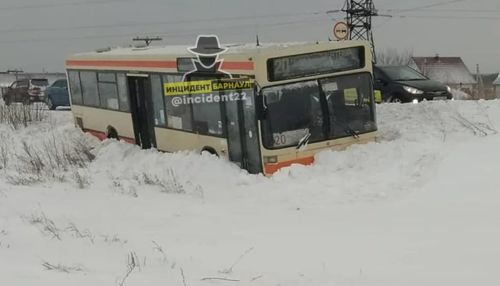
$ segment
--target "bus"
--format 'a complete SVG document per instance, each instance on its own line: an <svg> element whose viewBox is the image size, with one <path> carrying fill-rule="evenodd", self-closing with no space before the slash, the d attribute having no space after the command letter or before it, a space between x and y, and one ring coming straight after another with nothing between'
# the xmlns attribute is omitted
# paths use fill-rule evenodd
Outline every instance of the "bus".
<svg viewBox="0 0 500 286"><path fill-rule="evenodd" d="M352 144L369 142L375 139L377 128L373 84L372 55L369 44L362 41L321 42L285 44L235 45L223 47L206 36L205 47L171 46L161 47L155 46L116 48L72 55L65 61L75 125L101 139L115 138L139 145L144 149L153 148L167 152L190 150L208 152L231 161L252 174L262 173L268 176L292 164L312 164L316 153L329 149L343 149Z"/></svg>

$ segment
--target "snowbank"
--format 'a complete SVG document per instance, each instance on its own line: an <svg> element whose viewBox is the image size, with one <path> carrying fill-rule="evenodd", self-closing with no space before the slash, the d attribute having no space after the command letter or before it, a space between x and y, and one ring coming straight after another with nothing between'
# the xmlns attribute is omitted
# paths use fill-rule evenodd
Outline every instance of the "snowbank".
<svg viewBox="0 0 500 286"><path fill-rule="evenodd" d="M453 98L456 100L468 100L472 99L472 96L460 90L452 89Z"/></svg>
<svg viewBox="0 0 500 286"><path fill-rule="evenodd" d="M114 141L94 142L96 159L78 172L89 182L80 189L71 176L62 181L50 180L29 185L13 185L7 182L6 175L0 173L0 276L7 285L129 285L296 285L469 285L478 284L497 285L500 281L496 273L500 256L498 223L500 216L497 203L500 198L496 176L500 160L498 127L500 123L500 101L449 101L445 102L426 102L417 105L383 104L378 106L379 136L377 142L353 146L342 152L326 151L318 155L313 166L295 166L282 170L271 178L248 174L230 163L211 156L188 153L165 154ZM66 112L53 112L51 122L15 132L2 125L2 132L15 142L28 139L33 144L54 130L73 139L84 136L74 128Z"/></svg>

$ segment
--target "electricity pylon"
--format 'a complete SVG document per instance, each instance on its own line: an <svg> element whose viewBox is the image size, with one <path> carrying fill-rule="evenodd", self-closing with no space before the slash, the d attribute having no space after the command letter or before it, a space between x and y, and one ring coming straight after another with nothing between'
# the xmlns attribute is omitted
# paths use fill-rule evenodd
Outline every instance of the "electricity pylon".
<svg viewBox="0 0 500 286"><path fill-rule="evenodd" d="M349 28L349 40L362 40L370 42L374 62L376 62L376 58L375 47L372 30L372 17L379 15L376 9L372 0L346 0L344 7L342 11L346 12L347 16L347 24Z"/></svg>

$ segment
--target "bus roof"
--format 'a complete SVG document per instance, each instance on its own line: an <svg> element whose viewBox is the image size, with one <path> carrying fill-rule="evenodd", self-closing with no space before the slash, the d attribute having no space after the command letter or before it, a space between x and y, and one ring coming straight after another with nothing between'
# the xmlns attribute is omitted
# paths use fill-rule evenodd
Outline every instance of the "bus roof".
<svg viewBox="0 0 500 286"><path fill-rule="evenodd" d="M164 56L171 57L178 57L193 56L187 49L192 46L182 45L171 45L167 46L125 47L108 48L91 52L78 53L71 56L67 59L76 59L83 58L87 59L92 58L99 58L148 57ZM229 49L223 55L223 57L227 55L237 56L239 54L246 57L257 54L279 50L287 48L302 48L323 46L327 47L336 46L340 48L343 46L351 46L356 44L361 45L365 45L365 42L361 41L345 41L343 42L299 42L277 43L263 43L258 46L254 43L240 44L229 44L222 46Z"/></svg>

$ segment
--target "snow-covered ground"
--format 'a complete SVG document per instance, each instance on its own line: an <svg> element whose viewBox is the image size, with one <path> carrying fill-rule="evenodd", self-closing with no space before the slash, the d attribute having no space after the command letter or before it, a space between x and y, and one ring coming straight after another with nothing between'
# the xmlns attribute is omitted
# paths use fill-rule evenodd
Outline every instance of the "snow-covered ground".
<svg viewBox="0 0 500 286"><path fill-rule="evenodd" d="M136 146L113 141L100 143L82 134L73 125L68 111L51 112L45 122L14 130L4 124L0 125L0 141L9 143L0 145L0 165L6 149L7 166L0 171L0 285L279 285L365 285L369 286L406 285L500 285L498 270L500 263L500 184L497 177L500 172L500 101L449 101L410 105L386 104L378 106L379 137L376 143L354 146L342 152L327 151L318 155L313 166L295 166L283 170L271 178L247 174L231 164L213 157L188 153L170 154L139 150ZM86 164L86 152L77 153L83 146L94 146L95 159ZM40 152L40 158L28 156L26 150ZM53 150L63 150L57 164Z"/></svg>

